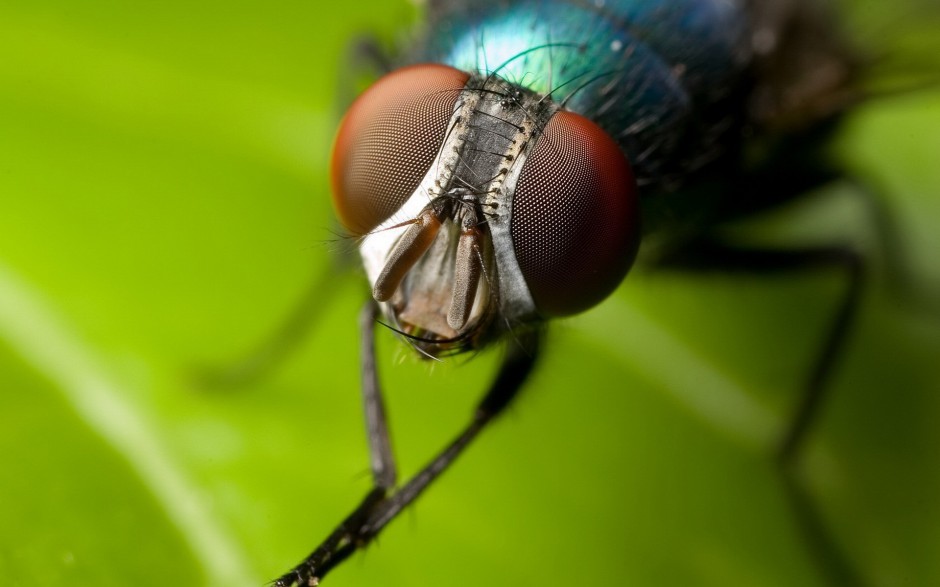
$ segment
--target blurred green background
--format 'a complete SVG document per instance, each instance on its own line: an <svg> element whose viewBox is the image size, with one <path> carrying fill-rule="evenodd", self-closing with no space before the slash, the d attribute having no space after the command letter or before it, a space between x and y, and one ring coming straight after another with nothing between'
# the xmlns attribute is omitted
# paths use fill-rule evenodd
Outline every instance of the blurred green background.
<svg viewBox="0 0 940 587"><path fill-rule="evenodd" d="M339 93L336 85L351 38L370 31L392 41L414 21L416 10L401 2L369 1L324 10L313 3L8 1L0 4L0 455L0 585L174 585L254 587L271 580L300 560L355 505L370 483L359 401L356 314L367 292L358 274L335 279L333 302L295 354L275 374L241 391L211 391L195 383L193 372L239 358L280 323L341 242L333 236L326 173ZM553 327L544 362L520 402L368 550L355 556L327 579L329 585L635 585L639 586L822 585L768 456L841 284L827 275L711 279L638 272L602 307ZM877 270L857 329L800 473L848 555L875 585L940 585L940 263L940 91L877 99L850 119L836 146L849 169L880 191L902 230L911 286L898 293ZM495 365L498 352L428 366L385 332L378 343L400 469L410 475L461 427ZM798 207L767 226L773 231L807 227L806 238L844 234L873 246L868 220L854 207L849 186L835 186L820 206Z"/></svg>

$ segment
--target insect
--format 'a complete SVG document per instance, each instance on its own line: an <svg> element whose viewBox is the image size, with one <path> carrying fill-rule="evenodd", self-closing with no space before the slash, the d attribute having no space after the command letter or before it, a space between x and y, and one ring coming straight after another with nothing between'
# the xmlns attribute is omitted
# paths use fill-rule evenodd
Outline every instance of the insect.
<svg viewBox="0 0 940 587"><path fill-rule="evenodd" d="M799 454L856 311L865 272L861 257L853 250L838 245L786 250L747 247L719 238L717 229L728 221L771 209L839 176L818 151L845 111L863 97L857 85L863 67L853 52L831 29L832 21L811 2L772 3L768 1L556 2L431 3L425 37L401 60L406 64L383 77L353 104L339 131L333 159L334 200L340 220L357 238L373 298L362 314L362 337L371 341L378 318L421 355L437 359L503 342L507 356L467 427L425 468L399 488L371 344L365 344L363 388L374 488L310 556L274 583L279 586L314 585L352 553L372 541L385 526L420 495L515 397L537 364L545 322L589 309L608 295L626 275L643 240L642 261L653 266L772 273L807 267L829 267L842 275L846 284L804 389L802 401L777 453L784 471ZM829 545L824 525L811 513L797 485L787 484L812 540ZM824 552L822 566L834 584L855 584L859 579L836 554Z"/></svg>

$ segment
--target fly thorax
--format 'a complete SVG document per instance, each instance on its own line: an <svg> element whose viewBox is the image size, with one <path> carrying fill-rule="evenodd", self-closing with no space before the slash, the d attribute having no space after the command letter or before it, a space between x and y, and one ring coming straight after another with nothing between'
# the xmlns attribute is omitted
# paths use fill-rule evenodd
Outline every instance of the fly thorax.
<svg viewBox="0 0 940 587"><path fill-rule="evenodd" d="M514 253L510 228L515 187L527 155L557 106L553 102L498 78L471 75L456 104L440 150L420 184L398 211L364 238L360 249L375 297L393 326L409 336L416 347L431 355L478 347L493 335L538 320L538 314Z"/></svg>

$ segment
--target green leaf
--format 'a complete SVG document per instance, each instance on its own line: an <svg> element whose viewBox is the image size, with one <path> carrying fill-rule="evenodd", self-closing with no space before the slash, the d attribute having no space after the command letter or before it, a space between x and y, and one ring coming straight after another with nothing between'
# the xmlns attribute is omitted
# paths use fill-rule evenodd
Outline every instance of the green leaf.
<svg viewBox="0 0 940 587"><path fill-rule="evenodd" d="M357 310L368 294L359 274L336 275L329 307L280 370L245 389L221 392L200 386L193 373L236 360L274 331L336 250L355 246L334 234L327 171L349 42L367 32L393 39L414 20L409 5L377 2L324 9L308 2L245 6L228 3L69 3L50 1L0 5L0 422L0 582L4 585L262 585L300 561L354 506L370 485L359 401ZM372 546L329 575L328 585L822 585L769 456L842 285L832 275L709 278L637 271L609 301L583 316L555 324L542 365L516 406ZM875 585L939 584L940 470L935 466L940 410L940 232L940 132L940 99L934 90L874 100L850 118L836 147L852 173L878 189L903 233L903 259L911 281L901 293L878 261L860 320L799 473L847 555ZM498 360L498 351L428 366L387 333L380 334L379 350L401 473L412 474L463 425ZM851 186L842 185L762 226L775 234L805 231L806 238L848 237L876 247L868 218L858 212Z"/></svg>

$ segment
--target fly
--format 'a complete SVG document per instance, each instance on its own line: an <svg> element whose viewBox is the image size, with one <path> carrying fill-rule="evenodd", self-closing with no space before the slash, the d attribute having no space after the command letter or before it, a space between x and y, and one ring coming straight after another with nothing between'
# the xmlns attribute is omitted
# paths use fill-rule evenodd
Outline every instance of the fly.
<svg viewBox="0 0 940 587"><path fill-rule="evenodd" d="M784 475L798 456L855 313L865 269L858 253L840 246L787 250L750 249L717 237L716 228L725 221L769 209L839 176L814 155L841 115L862 97L858 83L863 70L852 51L832 32L832 20L810 0L674 0L668 3L643 0L525 0L516 2L430 3L425 31L400 68L386 74L356 100L343 119L334 147L332 166L333 202L342 224L356 237L373 296L361 314L363 391L374 488L322 544L274 585L316 585L329 571L370 541L432 482L515 397L535 368L546 322L590 309L614 291L634 262L642 239L646 263L664 267L774 272L806 267L829 267L844 272L846 288L804 389L799 409L776 454ZM433 359L505 342L506 353L496 377L464 430L412 479L399 487L371 342L378 319L421 354ZM850 585L861 581L830 548L820 563L833 584ZM802 516L811 541L827 543L826 530L816 516ZM797 483L789 483L795 503L805 502Z"/></svg>

